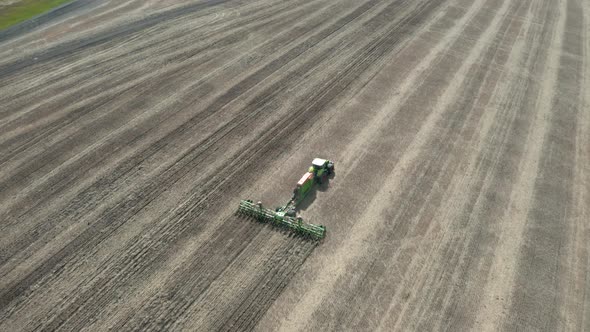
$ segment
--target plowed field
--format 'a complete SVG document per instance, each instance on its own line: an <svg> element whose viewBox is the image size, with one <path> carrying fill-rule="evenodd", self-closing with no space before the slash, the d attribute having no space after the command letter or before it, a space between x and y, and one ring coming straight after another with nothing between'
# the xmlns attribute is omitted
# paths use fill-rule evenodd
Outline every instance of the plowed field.
<svg viewBox="0 0 590 332"><path fill-rule="evenodd" d="M590 330L590 277L590 2L582 0L206 0L197 1L79 0L0 33L0 331L99 330L226 330L401 331ZM310 222L327 226L327 238L315 243L234 215L241 198L260 200L270 207L286 203L297 181L315 156L335 160L336 176L301 205L301 215Z"/></svg>

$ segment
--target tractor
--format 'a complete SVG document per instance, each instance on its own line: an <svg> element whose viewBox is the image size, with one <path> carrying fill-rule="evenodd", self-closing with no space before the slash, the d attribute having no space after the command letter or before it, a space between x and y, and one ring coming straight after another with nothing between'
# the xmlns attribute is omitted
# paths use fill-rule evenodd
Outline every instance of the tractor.
<svg viewBox="0 0 590 332"><path fill-rule="evenodd" d="M296 205L302 201L313 187L314 184L321 184L325 182L328 177L334 173L334 163L328 160L323 159L319 158L315 158L312 162L312 164L309 168L307 173L304 174L297 184L297 185L293 192L293 197L292 199Z"/></svg>
<svg viewBox="0 0 590 332"><path fill-rule="evenodd" d="M263 207L261 202L255 203L251 200L242 200L238 209L238 214L249 216L259 221L273 224L279 226L283 226L299 234L318 240L325 237L325 227L312 224L304 223L302 218L296 216L296 207L310 192L315 184L321 184L325 182L328 177L335 173L334 162L316 157L307 171L297 183L293 191L293 195L290 201L283 206L277 207L274 211Z"/></svg>

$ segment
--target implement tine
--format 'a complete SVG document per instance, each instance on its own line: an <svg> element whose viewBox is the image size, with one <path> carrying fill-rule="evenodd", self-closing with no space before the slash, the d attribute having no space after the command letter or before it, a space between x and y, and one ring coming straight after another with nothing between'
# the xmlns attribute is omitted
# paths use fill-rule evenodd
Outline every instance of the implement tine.
<svg viewBox="0 0 590 332"><path fill-rule="evenodd" d="M304 223L301 218L295 218L287 216L283 213L267 209L249 200L242 200L239 205L238 212L245 215L253 218L261 222L268 223L272 225L286 228L295 233L305 238L311 238L317 240L322 239L325 235L325 227L316 225Z"/></svg>

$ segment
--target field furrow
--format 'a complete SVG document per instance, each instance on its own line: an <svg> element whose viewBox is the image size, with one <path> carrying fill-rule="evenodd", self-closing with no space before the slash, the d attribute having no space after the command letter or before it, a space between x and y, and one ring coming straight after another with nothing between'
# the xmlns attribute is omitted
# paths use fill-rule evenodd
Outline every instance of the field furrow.
<svg viewBox="0 0 590 332"><path fill-rule="evenodd" d="M0 330L11 331L312 330L324 331L537 330L588 330L588 245L590 133L589 57L590 5L582 0L181 0L76 0L65 6L0 32ZM335 161L337 175L315 189L298 207L298 214L310 223L326 225L327 237L318 243L235 214L240 199L252 199L272 208L288 202L295 184L316 156Z"/></svg>

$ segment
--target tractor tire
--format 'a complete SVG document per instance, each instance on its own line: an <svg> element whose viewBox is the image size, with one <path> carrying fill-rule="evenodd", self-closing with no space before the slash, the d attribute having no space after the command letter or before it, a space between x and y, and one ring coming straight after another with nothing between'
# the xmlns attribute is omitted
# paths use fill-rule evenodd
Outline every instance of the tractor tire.
<svg viewBox="0 0 590 332"><path fill-rule="evenodd" d="M334 164L332 163L328 163L327 172L328 175L330 175L334 174Z"/></svg>

